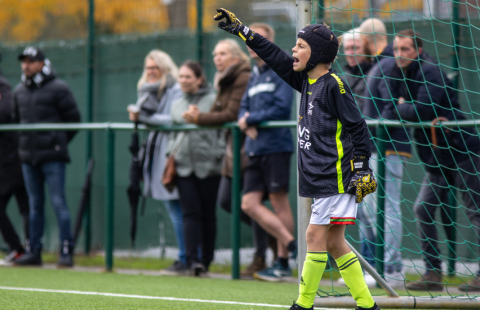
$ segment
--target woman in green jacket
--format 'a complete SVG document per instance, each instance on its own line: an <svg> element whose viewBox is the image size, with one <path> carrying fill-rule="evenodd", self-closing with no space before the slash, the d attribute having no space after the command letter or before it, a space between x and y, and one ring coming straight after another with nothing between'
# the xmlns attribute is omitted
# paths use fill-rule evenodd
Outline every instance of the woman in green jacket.
<svg viewBox="0 0 480 310"><path fill-rule="evenodd" d="M207 272L210 264L213 259L216 234L216 199L220 178L221 168L225 147L224 130L202 130L198 131L177 132L172 134L170 140L169 151L177 150L174 156L177 175L177 183L183 215L187 263L192 275L198 276ZM171 110L173 124L187 124L184 117L191 105L195 105L200 112L209 112L216 96L212 89L206 82L202 67L197 62L187 61L179 68L179 82L184 96L174 103ZM201 247L201 258L198 251Z"/></svg>

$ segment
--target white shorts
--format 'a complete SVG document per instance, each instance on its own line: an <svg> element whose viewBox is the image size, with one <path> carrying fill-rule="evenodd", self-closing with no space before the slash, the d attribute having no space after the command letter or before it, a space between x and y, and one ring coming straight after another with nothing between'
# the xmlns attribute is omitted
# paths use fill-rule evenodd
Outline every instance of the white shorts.
<svg viewBox="0 0 480 310"><path fill-rule="evenodd" d="M342 193L331 197L314 199L311 209L312 209L310 221L310 224L319 225L327 225L331 224L344 225L354 225L356 220L357 208L357 204L355 201L355 196L347 193Z"/></svg>

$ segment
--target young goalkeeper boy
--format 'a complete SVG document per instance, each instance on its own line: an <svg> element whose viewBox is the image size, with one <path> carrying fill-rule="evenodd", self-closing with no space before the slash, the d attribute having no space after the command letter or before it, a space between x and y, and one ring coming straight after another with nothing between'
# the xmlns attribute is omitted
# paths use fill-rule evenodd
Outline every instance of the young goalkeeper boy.
<svg viewBox="0 0 480 310"><path fill-rule="evenodd" d="M274 44L245 26L231 12L219 8L214 20L227 19L218 24L219 28L238 36L286 82L302 94L301 98L298 131L298 154L299 192L300 196L314 198L310 222L306 232L307 252L299 288L299 296L290 309L313 309L314 298L328 259L327 252L335 258L341 275L357 303L358 309L379 309L372 297L365 282L360 264L356 256L347 245L344 238L345 226L355 224L357 206L367 194L372 193L376 190L376 184L368 163L370 155L368 129L354 100L350 88L330 68L336 57L339 47L339 40L328 27L321 25L310 25L299 31L292 58Z"/></svg>

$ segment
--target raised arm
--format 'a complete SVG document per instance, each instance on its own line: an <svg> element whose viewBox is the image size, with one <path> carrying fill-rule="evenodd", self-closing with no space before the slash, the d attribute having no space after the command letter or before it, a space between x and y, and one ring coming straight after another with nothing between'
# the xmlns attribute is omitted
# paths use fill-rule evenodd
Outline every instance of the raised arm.
<svg viewBox="0 0 480 310"><path fill-rule="evenodd" d="M253 40L247 41L247 45L264 61L288 84L293 88L299 92L301 92L302 84L305 73L301 72L294 72L293 67L294 59L276 45L263 37L257 33L253 33Z"/></svg>
<svg viewBox="0 0 480 310"><path fill-rule="evenodd" d="M223 30L239 37L246 42L249 47L256 52L259 57L263 60L284 80L293 88L300 92L305 74L301 72L294 72L293 67L294 59L287 54L276 45L258 34L254 32L244 25L241 22L233 13L225 9L217 9L218 14L214 16L214 20L219 21L218 27ZM225 22L221 21L225 18Z"/></svg>

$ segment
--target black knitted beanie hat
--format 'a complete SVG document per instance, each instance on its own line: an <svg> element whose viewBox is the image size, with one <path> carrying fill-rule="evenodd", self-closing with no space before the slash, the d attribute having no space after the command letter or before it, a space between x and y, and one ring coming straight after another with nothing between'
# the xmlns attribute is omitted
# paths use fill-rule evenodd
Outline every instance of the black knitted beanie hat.
<svg viewBox="0 0 480 310"><path fill-rule="evenodd" d="M308 43L311 49L311 55L309 60L304 71L307 72L311 70L319 63L323 63L325 64L332 63L335 59L337 55L339 47L338 39L333 32L326 25L314 24L306 27L299 31L298 38L302 38L304 40Z"/></svg>

